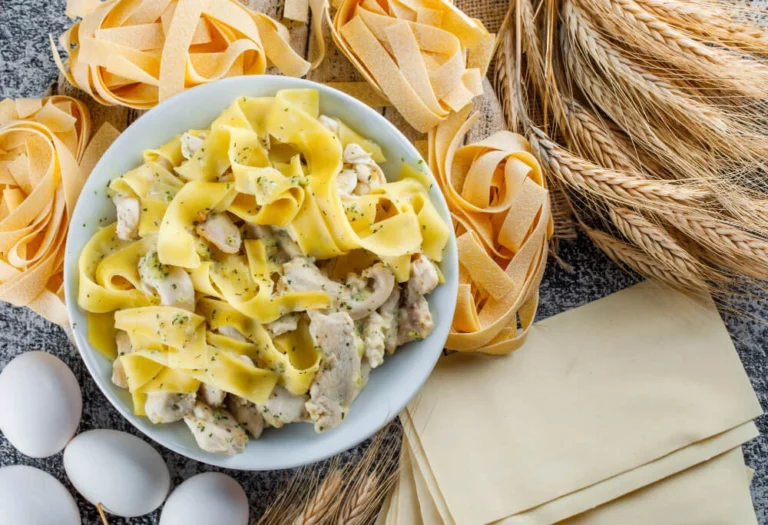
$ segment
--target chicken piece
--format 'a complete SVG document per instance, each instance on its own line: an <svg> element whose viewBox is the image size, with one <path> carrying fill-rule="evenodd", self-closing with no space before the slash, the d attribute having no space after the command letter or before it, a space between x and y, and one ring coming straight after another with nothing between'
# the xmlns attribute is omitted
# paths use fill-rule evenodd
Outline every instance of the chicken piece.
<svg viewBox="0 0 768 525"><path fill-rule="evenodd" d="M359 145L354 143L350 143L344 148L343 157L344 162L352 166L357 178L357 183L354 189L354 194L359 195L364 195L370 193L370 191L380 186L386 182L383 172L378 164L372 159L371 155L367 152Z"/></svg>
<svg viewBox="0 0 768 525"><path fill-rule="evenodd" d="M380 307L378 311L385 323L385 349L389 355L393 354L397 347L398 341L399 311L399 302L401 293L399 288L395 286L386 302Z"/></svg>
<svg viewBox="0 0 768 525"><path fill-rule="evenodd" d="M156 291L160 297L162 305L173 306L194 312L195 300L194 286L188 273L183 268L160 264L158 253L153 251L143 256L139 261L138 268L143 290L148 294L152 294L152 290Z"/></svg>
<svg viewBox="0 0 768 525"><path fill-rule="evenodd" d="M358 183L358 177L357 172L353 169L342 169L336 178L336 185L338 193L342 196L352 196Z"/></svg>
<svg viewBox="0 0 768 525"><path fill-rule="evenodd" d="M291 313L285 315L274 321L263 325L272 338L276 337L285 333L295 331L298 327L298 322L300 318L299 313Z"/></svg>
<svg viewBox="0 0 768 525"><path fill-rule="evenodd" d="M182 156L186 159L191 159L196 153L204 142L206 135L202 133L199 137L188 132L184 132L181 136L180 140L181 144L181 150Z"/></svg>
<svg viewBox="0 0 768 525"><path fill-rule="evenodd" d="M398 316L399 325L398 328L398 346L407 343L411 341L424 339L432 330L434 326L434 322L426 299L422 294L413 299L408 297L405 307L400 310Z"/></svg>
<svg viewBox="0 0 768 525"><path fill-rule="evenodd" d="M361 377L360 384L358 390L358 394L367 385L372 367L368 361L364 359L361 364Z"/></svg>
<svg viewBox="0 0 768 525"><path fill-rule="evenodd" d="M243 451L248 441L245 430L238 424L232 414L226 410L219 408L213 409L199 400L194 406L192 413L183 418L192 433L199 447L204 451L232 455Z"/></svg>
<svg viewBox="0 0 768 525"><path fill-rule="evenodd" d="M412 261L411 266L411 271L408 283L408 294L426 295L430 293L434 290L438 283L439 277L435 265L426 257L421 256Z"/></svg>
<svg viewBox="0 0 768 525"><path fill-rule="evenodd" d="M309 329L311 336L323 359L323 363L310 389L310 399L305 405L318 433L337 426L341 422L358 392L361 382L360 338L357 334L352 318L345 312L338 312L326 315L316 311L309 311L310 321Z"/></svg>
<svg viewBox="0 0 768 525"><path fill-rule="evenodd" d="M215 213L207 216L196 228L196 232L202 237L210 242L217 248L225 253L232 254L236 254L240 249L242 242L241 234L237 227L226 213Z"/></svg>
<svg viewBox="0 0 768 525"><path fill-rule="evenodd" d="M244 342L248 342L249 340L235 328L231 326L225 325L226 326L221 326L217 329L218 333L225 336L238 341Z"/></svg>
<svg viewBox="0 0 768 525"><path fill-rule="evenodd" d="M375 368L383 363L385 347L387 323L383 317L377 312L372 312L364 324L362 335L364 344L364 353L367 361L371 368Z"/></svg>
<svg viewBox="0 0 768 525"><path fill-rule="evenodd" d="M320 115L318 118L319 122L327 129L333 133L338 135L339 128L339 124L336 120L325 115Z"/></svg>
<svg viewBox="0 0 768 525"><path fill-rule="evenodd" d="M125 331L119 330L116 335L117 357L113 362L112 383L121 388L127 389L129 385L124 367L119 357L131 353L133 350L129 336Z"/></svg>
<svg viewBox="0 0 768 525"><path fill-rule="evenodd" d="M395 285L394 273L382 263L377 263L363 271L360 277L352 274L347 277L346 294L339 303L340 308L346 310L353 319L357 320L367 316L384 304L390 295ZM372 287L368 286L368 280L373 281Z"/></svg>
<svg viewBox="0 0 768 525"><path fill-rule="evenodd" d="M164 423L169 423L181 420L191 413L195 405L196 393L183 394L166 392L151 392L147 394L144 408L147 416L150 421L155 424Z"/></svg>
<svg viewBox="0 0 768 525"><path fill-rule="evenodd" d="M308 416L305 405L309 398L305 395L296 395L290 392L282 386L276 385L269 397L263 404L259 405L259 409L264 419L272 426L276 428L280 428L284 425L293 422L306 420Z"/></svg>
<svg viewBox="0 0 768 525"><path fill-rule="evenodd" d="M352 143L348 143L344 149L343 154L343 162L354 165L359 164L369 164L373 162L369 153L358 144Z"/></svg>
<svg viewBox="0 0 768 525"><path fill-rule="evenodd" d="M279 262L286 262L295 257L299 257L303 256L303 252L291 235L287 229L274 226L272 227L246 223L246 230L249 237L263 240L268 254L270 253L270 243L274 243L278 253L271 253L271 255L277 256Z"/></svg>
<svg viewBox="0 0 768 525"><path fill-rule="evenodd" d="M296 291L316 291L318 290L326 292L333 300L337 300L343 293L344 289L343 285L332 280L325 276L310 259L302 257L297 257L283 265L284 274L280 280L290 289Z"/></svg>
<svg viewBox="0 0 768 525"><path fill-rule="evenodd" d="M264 420L257 405L245 399L238 396L231 395L228 399L228 407L234 418L254 439L258 439L262 433L265 425Z"/></svg>
<svg viewBox="0 0 768 525"><path fill-rule="evenodd" d="M211 407L219 407L223 405L228 393L217 387L202 383L198 390L198 395L201 400Z"/></svg>
<svg viewBox="0 0 768 525"><path fill-rule="evenodd" d="M124 240L135 240L138 236L138 230L140 215L140 201L136 198L120 194L112 196L112 200L116 208L117 218L116 232L119 239Z"/></svg>
<svg viewBox="0 0 768 525"><path fill-rule="evenodd" d="M350 274L347 278L346 284L342 285L328 278L308 258L295 258L284 265L284 274L281 278L288 288L297 291L314 291L319 290L328 293L333 302L333 307L347 312L353 320L362 319L381 306L390 295L395 283L393 274L384 264L378 263L364 270L361 276ZM372 287L367 284L369 280L373 281Z"/></svg>
<svg viewBox="0 0 768 525"><path fill-rule="evenodd" d="M268 226L250 223L246 222L244 230L248 239L266 239L272 236L272 229Z"/></svg>
<svg viewBox="0 0 768 525"><path fill-rule="evenodd" d="M289 230L281 227L273 226L272 229L277 237L278 244L287 257L290 259L304 256L304 253L296 241L292 236Z"/></svg>
<svg viewBox="0 0 768 525"><path fill-rule="evenodd" d="M411 269L411 274L405 290L405 298L403 307L398 313L398 345L404 344L411 341L425 338L433 329L434 323L425 294L430 293L438 285L438 276L436 268L433 263L424 257L419 257L412 262Z"/></svg>

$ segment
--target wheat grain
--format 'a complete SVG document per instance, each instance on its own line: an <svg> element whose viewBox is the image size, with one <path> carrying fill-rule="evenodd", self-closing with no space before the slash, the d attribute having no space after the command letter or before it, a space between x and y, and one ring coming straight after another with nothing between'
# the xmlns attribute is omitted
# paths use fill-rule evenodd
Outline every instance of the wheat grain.
<svg viewBox="0 0 768 525"><path fill-rule="evenodd" d="M706 283L700 279L686 273L671 270L665 265L657 261L644 252L601 231L589 228L584 229L592 241L617 264L626 266L642 275L654 278L676 288L691 292L706 289Z"/></svg>
<svg viewBox="0 0 768 525"><path fill-rule="evenodd" d="M557 177L570 186L586 191L608 200L632 205L639 203L644 206L699 205L713 195L704 187L687 186L667 181L648 180L640 175L608 169L585 160L566 151L552 141L539 129L530 127L529 140L544 165L550 169L550 174Z"/></svg>

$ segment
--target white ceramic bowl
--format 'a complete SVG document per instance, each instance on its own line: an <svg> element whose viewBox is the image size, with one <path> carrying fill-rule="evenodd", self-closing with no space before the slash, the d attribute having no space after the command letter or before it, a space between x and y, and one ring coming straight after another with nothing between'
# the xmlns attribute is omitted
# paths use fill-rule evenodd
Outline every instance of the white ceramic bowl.
<svg viewBox="0 0 768 525"><path fill-rule="evenodd" d="M413 397L430 374L441 352L449 331L455 307L458 282L458 268L455 238L451 236L441 267L446 281L428 297L435 321L434 331L425 339L405 346L372 373L368 384L354 403L341 426L318 435L310 424L292 424L280 429L268 429L259 440L252 440L243 453L233 456L216 455L200 450L184 423L154 425L145 418L133 415L130 394L111 383L111 362L95 350L87 341L87 317L77 304L78 274L78 257L88 239L106 222L115 221L114 207L106 195L106 186L110 180L141 164L143 150L159 146L188 129L204 129L239 96L270 96L284 88L312 88L320 91L321 113L340 118L360 134L377 142L388 160L381 166L389 179L396 177L403 162L415 165L422 159L414 146L391 124L379 114L354 98L326 86L305 80L275 76L249 76L222 80L186 91L160 104L131 125L104 154L84 186L73 215L66 247L65 268L65 290L68 313L73 324L75 340L88 369L107 398L127 419L148 436L167 448L190 458L221 467L246 470L265 470L291 468L321 460L350 448L372 435L395 417ZM429 194L443 218L450 223L449 211L441 193L435 183Z"/></svg>

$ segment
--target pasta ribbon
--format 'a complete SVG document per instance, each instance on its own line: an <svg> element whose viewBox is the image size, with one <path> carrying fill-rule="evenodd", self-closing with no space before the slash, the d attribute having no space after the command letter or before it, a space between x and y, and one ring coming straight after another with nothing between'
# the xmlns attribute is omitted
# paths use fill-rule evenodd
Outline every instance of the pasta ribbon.
<svg viewBox="0 0 768 525"><path fill-rule="evenodd" d="M82 187L94 163L118 133L108 123L91 138L91 121L86 107L78 100L63 95L39 99L1 100L0 106L0 300L19 306L27 306L49 320L69 329L63 296L63 271L64 249L70 218Z"/></svg>
<svg viewBox="0 0 768 525"><path fill-rule="evenodd" d="M374 190L373 195L351 196L344 205L337 189L336 180L342 166L342 148L340 140L316 119L315 101L303 100L300 108L295 101L317 96L315 91L307 90L283 90L276 95L272 111L267 121L267 131L282 142L293 144L307 160L310 192L289 228L304 252L318 258L325 259L341 255L355 249L362 248L384 257L397 257L418 252L425 238L434 233L422 230L414 205L419 207L428 199L425 187L407 195L395 195L388 189ZM348 214L348 210L356 208L360 221L356 225ZM309 113L301 108L311 108ZM389 183L381 188L390 188ZM439 251L447 240L447 235Z"/></svg>
<svg viewBox="0 0 768 525"><path fill-rule="evenodd" d="M297 331L287 333L279 336L273 341L260 323L242 313L223 301L204 299L198 305L199 312L205 316L211 329L217 330L223 326L228 326L236 329L248 339L250 343L245 343L220 335L209 333L209 342L218 347L227 349L241 355L247 355L262 368L279 374L279 383L296 395L307 393L319 366L319 356L311 339L308 335L306 321L301 322Z"/></svg>
<svg viewBox="0 0 768 525"><path fill-rule="evenodd" d="M419 131L427 132L482 93L482 78L485 74L492 54L494 38L478 20L468 17L448 0L344 0L339 7L333 20L332 33L336 44L375 90L397 108L409 124Z"/></svg>
<svg viewBox="0 0 768 525"><path fill-rule="evenodd" d="M159 258L161 263L186 268L197 268L201 263L201 258L197 252L198 248L197 238L191 232L193 226L203 221L207 214L223 211L229 206L235 197L234 183L228 182L224 183L191 181L185 185L176 195L168 206L158 233L157 249Z"/></svg>
<svg viewBox="0 0 768 525"><path fill-rule="evenodd" d="M552 233L551 208L543 174L524 137L507 131L501 131L477 143L462 146L467 133L477 119L477 114L469 116L472 108L468 106L442 123L429 134L429 155L430 163L450 208L458 238L457 243L460 264L457 306L446 348L451 350L497 354L507 354L522 345L533 322L538 304L538 288L546 263L548 241Z"/></svg>
<svg viewBox="0 0 768 525"><path fill-rule="evenodd" d="M57 66L72 84L86 92L102 104L117 104L139 109L148 109L187 88L232 76L264 74L268 61L289 76L304 76L311 66L290 47L288 29L264 14L251 11L235 0L114 0L106 2L84 2L80 0L68 0L67 16L83 18L61 35L59 42L70 58L66 68L52 40L51 47Z"/></svg>

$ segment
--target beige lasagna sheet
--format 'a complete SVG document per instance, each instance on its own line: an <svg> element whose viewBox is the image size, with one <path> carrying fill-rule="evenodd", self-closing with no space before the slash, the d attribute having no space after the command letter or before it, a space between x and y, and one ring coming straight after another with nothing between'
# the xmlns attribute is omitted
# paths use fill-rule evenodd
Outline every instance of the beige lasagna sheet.
<svg viewBox="0 0 768 525"><path fill-rule="evenodd" d="M713 305L701 305L678 293L650 283L644 283L537 324L524 347L505 358L455 354L441 360L419 396L408 408L416 442L424 455L420 465L426 478L431 478L445 505L440 514L460 524L488 523L518 514L647 464L690 445L746 423L762 412L727 332Z"/></svg>
<svg viewBox="0 0 768 525"><path fill-rule="evenodd" d="M562 525L724 525L753 525L757 523L750 496L748 471L745 467L741 450L737 447L695 466L591 510L558 523ZM415 487L402 483L402 476L393 497L386 500L380 515L383 523L385 518L395 525L440 524L440 519L427 519L423 509L433 507L434 502L422 496L418 466L414 463L411 473L415 482ZM421 520L401 521L394 509L412 506L421 510ZM553 522L538 521L539 525Z"/></svg>

